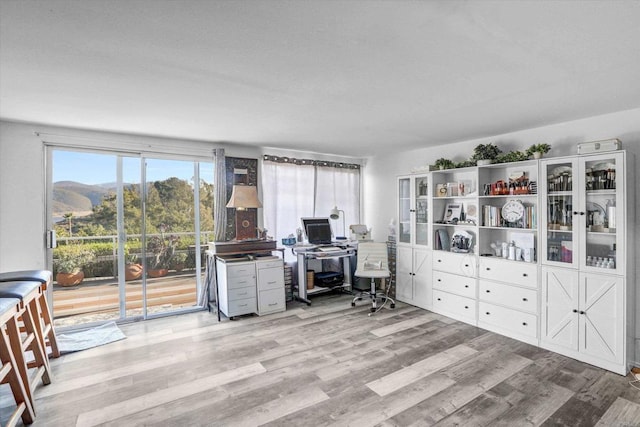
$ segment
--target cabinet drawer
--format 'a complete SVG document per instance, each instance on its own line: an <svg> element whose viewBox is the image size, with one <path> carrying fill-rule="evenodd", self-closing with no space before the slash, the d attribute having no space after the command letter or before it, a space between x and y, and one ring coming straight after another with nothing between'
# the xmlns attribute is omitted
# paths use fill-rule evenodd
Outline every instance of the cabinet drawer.
<svg viewBox="0 0 640 427"><path fill-rule="evenodd" d="M230 301L251 298L255 298L256 294L256 288L253 286L248 286L250 287L234 288L228 290L228 300Z"/></svg>
<svg viewBox="0 0 640 427"><path fill-rule="evenodd" d="M229 263L226 264L226 273L228 277L248 277L255 276L256 271L255 268L255 263L251 262L245 262L243 263L235 263L237 264Z"/></svg>
<svg viewBox="0 0 640 427"><path fill-rule="evenodd" d="M259 290L274 289L283 288L284 284L284 272L282 266L278 267L265 269L259 269L258 272L257 281Z"/></svg>
<svg viewBox="0 0 640 427"><path fill-rule="evenodd" d="M463 254L440 251L433 251L433 269L466 276L473 277L476 275L476 266L475 255L471 254Z"/></svg>
<svg viewBox="0 0 640 427"><path fill-rule="evenodd" d="M228 302L228 316L235 316L239 315L255 313L257 310L256 298L249 298L236 300Z"/></svg>
<svg viewBox="0 0 640 427"><path fill-rule="evenodd" d="M259 292L258 298L259 314L261 315L281 311L285 311L286 307L285 295L284 288L279 289L273 289Z"/></svg>
<svg viewBox="0 0 640 427"><path fill-rule="evenodd" d="M488 302L504 305L516 309L536 313L537 311L537 292L536 290L517 287L499 283L492 282L485 280L479 280L479 299Z"/></svg>
<svg viewBox="0 0 640 427"><path fill-rule="evenodd" d="M251 287L250 286L255 288L256 285L255 272L253 276L235 276L230 273L227 277L227 289L231 290L232 289L238 288Z"/></svg>
<svg viewBox="0 0 640 427"><path fill-rule="evenodd" d="M433 271L433 288L453 293L470 298L475 298L476 292L476 279L471 277L462 276L438 271Z"/></svg>
<svg viewBox="0 0 640 427"><path fill-rule="evenodd" d="M533 338L537 337L537 316L529 313L524 313L520 311L498 306L481 301L478 306L479 316L479 322L493 325L502 330L506 330Z"/></svg>
<svg viewBox="0 0 640 427"><path fill-rule="evenodd" d="M434 311L456 318L471 322L475 322L476 312L476 303L474 299L467 298L438 290L433 290L433 305Z"/></svg>
<svg viewBox="0 0 640 427"><path fill-rule="evenodd" d="M260 261L256 261L256 266L258 270L265 269L275 268L279 268L282 269L283 267L283 263L282 259L277 259L279 260Z"/></svg>
<svg viewBox="0 0 640 427"><path fill-rule="evenodd" d="M537 288L537 265L535 264L518 261L511 261L498 258L481 257L479 264L479 277L533 288Z"/></svg>

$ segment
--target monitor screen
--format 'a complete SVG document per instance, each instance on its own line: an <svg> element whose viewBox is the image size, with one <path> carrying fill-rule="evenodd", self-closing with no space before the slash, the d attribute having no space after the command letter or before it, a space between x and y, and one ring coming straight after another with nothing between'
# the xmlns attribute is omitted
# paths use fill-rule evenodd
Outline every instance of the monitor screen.
<svg viewBox="0 0 640 427"><path fill-rule="evenodd" d="M302 218L302 224L309 243L314 244L330 244L332 240L332 232L329 220L329 218Z"/></svg>

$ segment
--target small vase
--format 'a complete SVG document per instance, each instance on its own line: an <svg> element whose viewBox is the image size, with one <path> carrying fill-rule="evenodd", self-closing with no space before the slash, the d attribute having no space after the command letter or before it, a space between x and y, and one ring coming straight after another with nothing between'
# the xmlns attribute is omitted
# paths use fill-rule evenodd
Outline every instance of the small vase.
<svg viewBox="0 0 640 427"><path fill-rule="evenodd" d="M141 278L143 269L141 265L139 264L127 264L125 267L125 280L128 281L135 280Z"/></svg>
<svg viewBox="0 0 640 427"><path fill-rule="evenodd" d="M542 154L544 153L540 152L533 152L533 157L534 159L538 159L542 158Z"/></svg>
<svg viewBox="0 0 640 427"><path fill-rule="evenodd" d="M491 159L481 159L476 161L478 166L489 165L493 162L492 161Z"/></svg>

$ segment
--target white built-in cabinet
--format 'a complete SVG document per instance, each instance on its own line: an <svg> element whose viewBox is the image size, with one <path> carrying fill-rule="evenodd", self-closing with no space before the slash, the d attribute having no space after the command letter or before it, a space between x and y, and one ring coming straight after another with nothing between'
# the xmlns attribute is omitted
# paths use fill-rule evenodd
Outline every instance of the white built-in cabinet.
<svg viewBox="0 0 640 427"><path fill-rule="evenodd" d="M622 150L603 154L581 155L438 171L398 177L397 299L491 331L552 350L621 374L626 373L633 358L634 324L633 269L626 268L633 263L633 244L627 244L633 221L628 221L634 191L629 191L632 181L627 167L629 154ZM431 260L430 268L424 268L426 260ZM462 238L467 245L459 245Z"/></svg>

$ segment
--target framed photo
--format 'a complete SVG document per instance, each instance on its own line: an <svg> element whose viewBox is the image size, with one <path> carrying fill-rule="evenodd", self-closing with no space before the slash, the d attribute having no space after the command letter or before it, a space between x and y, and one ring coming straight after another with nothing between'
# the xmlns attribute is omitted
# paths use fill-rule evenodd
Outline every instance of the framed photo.
<svg viewBox="0 0 640 427"><path fill-rule="evenodd" d="M467 202L465 205L465 221L470 222L477 224L478 220L478 213L477 204L474 202Z"/></svg>
<svg viewBox="0 0 640 427"><path fill-rule="evenodd" d="M459 203L448 203L445 208L443 218L443 222L456 222L460 220L460 215L462 211L462 205Z"/></svg>
<svg viewBox="0 0 640 427"><path fill-rule="evenodd" d="M448 193L446 184L437 184L436 187L436 197L447 197Z"/></svg>

